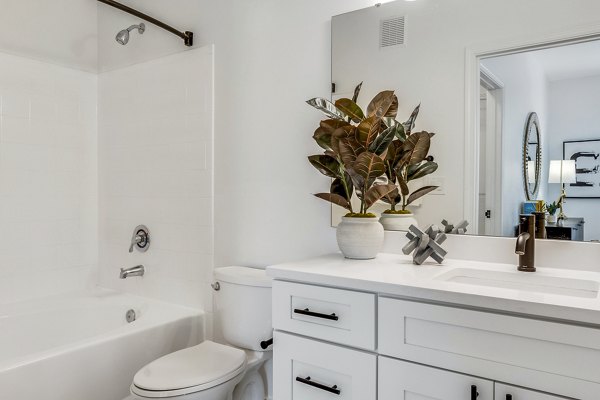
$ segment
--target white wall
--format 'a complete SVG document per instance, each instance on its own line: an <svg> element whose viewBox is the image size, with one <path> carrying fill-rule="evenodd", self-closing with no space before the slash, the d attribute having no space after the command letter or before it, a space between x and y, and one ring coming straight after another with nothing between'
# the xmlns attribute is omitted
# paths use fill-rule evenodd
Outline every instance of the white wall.
<svg viewBox="0 0 600 400"><path fill-rule="evenodd" d="M600 76L572 79L549 82L549 123L547 128L549 135L549 155L548 159L560 160L563 156L563 140L575 140L598 139L600 135L598 129L600 122L600 116L597 112L600 108ZM584 230L585 240L600 240L600 201L596 199L567 199L565 206L565 213L570 217L584 217L586 222ZM560 185L549 185L549 201L555 201L560 195ZM570 187L567 185L567 195Z"/></svg>
<svg viewBox="0 0 600 400"><path fill-rule="evenodd" d="M518 218L522 211L522 205L526 198L522 176L523 164L523 149L524 131L529 113L534 112L538 114L541 131L542 155L542 169L540 177L540 188L536 199L542 199L547 200L546 192L547 187L549 158L547 153L548 143L547 80L543 70L531 53L520 53L501 57L497 57L483 60L482 64L498 78L504 85L503 91L502 126L502 147L501 151L502 179L501 188L502 198L501 202L502 212L501 230L502 236L514 236L515 227L518 223Z"/></svg>
<svg viewBox="0 0 600 400"><path fill-rule="evenodd" d="M87 283L93 283L97 253L97 236L96 95L97 79L96 75L6 54L0 52L0 300L0 304L63 292L83 289Z"/></svg>
<svg viewBox="0 0 600 400"><path fill-rule="evenodd" d="M99 84L100 258L100 285L170 302L212 310L212 291L209 285L212 281L213 253L213 53L211 45L100 74ZM134 228L140 224L148 225L151 237L151 248L145 253L127 253ZM141 263L147 268L144 278L119 279L119 267L132 267Z"/></svg>
<svg viewBox="0 0 600 400"><path fill-rule="evenodd" d="M97 6L95 0L0 0L0 48L4 52L93 72L97 70Z"/></svg>
<svg viewBox="0 0 600 400"><path fill-rule="evenodd" d="M374 2L341 0L317 1L245 0L233 2L228 14L228 34L217 41L217 63L216 190L216 266L237 264L259 266L336 251L335 232L330 226L330 206L311 195L327 189L330 182L309 164L306 157L319 150L311 137L322 115L304 103L316 96L330 97L330 21L332 15L369 5Z"/></svg>

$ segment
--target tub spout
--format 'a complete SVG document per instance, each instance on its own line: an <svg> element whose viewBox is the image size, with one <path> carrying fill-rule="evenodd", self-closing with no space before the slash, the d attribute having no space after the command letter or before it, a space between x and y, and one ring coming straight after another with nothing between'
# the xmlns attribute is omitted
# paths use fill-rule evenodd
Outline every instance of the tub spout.
<svg viewBox="0 0 600 400"><path fill-rule="evenodd" d="M142 264L137 266L126 269L121 267L119 277L121 279L125 279L132 276L143 276L145 272L145 268Z"/></svg>

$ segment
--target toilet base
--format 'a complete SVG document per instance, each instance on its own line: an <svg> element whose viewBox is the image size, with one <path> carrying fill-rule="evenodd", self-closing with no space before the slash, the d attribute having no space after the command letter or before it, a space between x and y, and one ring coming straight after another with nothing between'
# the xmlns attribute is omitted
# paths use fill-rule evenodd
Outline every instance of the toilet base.
<svg viewBox="0 0 600 400"><path fill-rule="evenodd" d="M233 392L233 400L263 400L268 399L268 381L266 372L264 366L272 357L272 351L264 352L246 351L247 357L247 364L246 371L243 378L236 386Z"/></svg>

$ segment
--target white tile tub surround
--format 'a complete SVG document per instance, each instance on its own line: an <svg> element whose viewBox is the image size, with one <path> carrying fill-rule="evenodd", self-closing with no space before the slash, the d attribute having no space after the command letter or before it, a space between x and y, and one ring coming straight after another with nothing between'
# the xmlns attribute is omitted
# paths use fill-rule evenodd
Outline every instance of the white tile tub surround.
<svg viewBox="0 0 600 400"><path fill-rule="evenodd" d="M97 254L97 122L96 117L97 75L7 54L0 53L0 303L9 303L63 292L83 289L88 284L93 283Z"/></svg>
<svg viewBox="0 0 600 400"><path fill-rule="evenodd" d="M208 46L100 74L99 81L100 259L100 285L148 297L212 311L213 229L213 48ZM148 225L151 237L151 248L145 253L127 253L134 227L139 224ZM118 279L119 267L132 267L142 263L146 268L146 275L142 278Z"/></svg>

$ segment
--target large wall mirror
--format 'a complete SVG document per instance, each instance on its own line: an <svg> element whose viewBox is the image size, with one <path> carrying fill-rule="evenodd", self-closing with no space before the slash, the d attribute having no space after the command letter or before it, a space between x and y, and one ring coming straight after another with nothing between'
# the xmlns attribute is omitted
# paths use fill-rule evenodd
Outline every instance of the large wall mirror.
<svg viewBox="0 0 600 400"><path fill-rule="evenodd" d="M416 104L422 104L417 128L435 132L430 152L440 167L425 183L441 187L410 207L420 225L440 224L443 219L453 222L468 219L468 234L514 237L519 214L532 212L544 201L555 216L547 218L548 235L551 239L600 241L600 121L596 121L600 104L600 41L595 40L600 32L560 37L559 32L569 32L568 7L544 11L543 25L536 25L536 40L529 38L531 30L527 12L512 15L509 7L473 1L468 14L462 13L447 0L400 0L333 17L332 24L332 98L351 97L355 86L362 81L362 101L366 102L381 90L394 90L399 99L398 119L409 116ZM336 224L343 212L333 207L331 223ZM476 58L477 68L470 68L469 55ZM487 18L490 12L497 12L494 19ZM564 209L554 206L560 199ZM382 211L387 207L383 204L374 211ZM485 48L481 53L469 49Z"/></svg>

